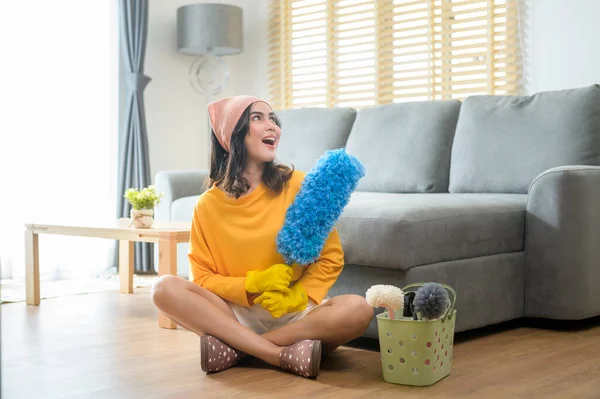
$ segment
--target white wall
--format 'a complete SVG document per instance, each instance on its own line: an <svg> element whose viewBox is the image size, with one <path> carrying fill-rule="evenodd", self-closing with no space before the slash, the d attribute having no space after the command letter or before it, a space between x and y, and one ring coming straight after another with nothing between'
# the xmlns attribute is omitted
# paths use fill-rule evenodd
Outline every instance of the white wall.
<svg viewBox="0 0 600 399"><path fill-rule="evenodd" d="M195 57L182 54L177 51L176 30L176 11L178 7L204 1L182 0L154 0L150 2L149 15L148 42L146 52L145 74L152 79L144 93L146 112L151 173L153 182L157 172L162 170L208 168L208 153L209 137L207 132L206 103L204 96L194 90L188 81L188 70ZM268 0L211 0L212 3L225 3L242 7L244 15L244 52L239 55L224 57L230 72L228 87L218 97L240 94L246 94L266 97L268 93L266 70L267 52Z"/></svg>
<svg viewBox="0 0 600 399"><path fill-rule="evenodd" d="M525 87L528 95L541 91L566 89L596 84L600 84L600 26L600 0L526 0L525 7L526 16L524 29L526 33L525 75L526 75Z"/></svg>

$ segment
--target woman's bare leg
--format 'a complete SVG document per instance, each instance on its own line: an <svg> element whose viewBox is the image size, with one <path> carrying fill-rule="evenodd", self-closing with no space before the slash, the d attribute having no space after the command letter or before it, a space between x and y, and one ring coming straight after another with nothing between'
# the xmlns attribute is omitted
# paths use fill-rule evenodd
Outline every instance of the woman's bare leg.
<svg viewBox="0 0 600 399"><path fill-rule="evenodd" d="M236 317L229 305L221 298L217 295L194 284L193 286L188 286L191 290L199 295L201 295L218 308L222 311L229 317L237 321ZM180 321L175 322L183 328L194 333L198 334L194 329ZM153 285L152 290L152 294L154 296L155 288ZM167 280L175 276L170 276L165 278Z"/></svg>
<svg viewBox="0 0 600 399"><path fill-rule="evenodd" d="M199 335L208 334L215 336L240 351L258 358L272 365L279 366L279 357L282 347L274 344L264 337L256 333L239 323L232 311L225 301L216 295L185 279L175 276L162 276L153 284L151 296L155 306L178 324L185 328L194 332Z"/></svg>
<svg viewBox="0 0 600 399"><path fill-rule="evenodd" d="M302 319L261 335L275 345L286 346L305 339L318 339L322 341L324 353L333 351L339 346L361 336L367 328L373 317L374 310L363 297L356 295L343 295L334 297L309 313Z"/></svg>

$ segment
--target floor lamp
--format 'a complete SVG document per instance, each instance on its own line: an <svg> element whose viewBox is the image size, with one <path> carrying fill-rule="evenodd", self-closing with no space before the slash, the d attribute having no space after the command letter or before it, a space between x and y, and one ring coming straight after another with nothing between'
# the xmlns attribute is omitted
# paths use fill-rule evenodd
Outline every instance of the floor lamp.
<svg viewBox="0 0 600 399"><path fill-rule="evenodd" d="M223 4L191 4L177 8L177 41L178 51L185 54L198 56L190 66L189 75L190 83L195 90L205 96L207 104L211 102L213 97L223 91L227 84L229 76L227 65L221 56L240 54L243 50L243 11L240 7ZM208 149L210 155L210 121L207 114Z"/></svg>

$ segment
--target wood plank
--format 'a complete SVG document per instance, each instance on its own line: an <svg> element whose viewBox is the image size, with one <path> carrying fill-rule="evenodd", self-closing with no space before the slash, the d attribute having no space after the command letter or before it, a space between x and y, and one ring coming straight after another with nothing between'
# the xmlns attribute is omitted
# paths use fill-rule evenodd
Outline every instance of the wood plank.
<svg viewBox="0 0 600 399"><path fill-rule="evenodd" d="M48 234L74 236L104 238L119 240L126 240L140 242L158 242L161 237L174 237L179 242L185 242L189 240L191 226L189 222L156 221L151 229L137 229L129 227L129 219L123 218L96 224L29 224L25 226L37 234Z"/></svg>
<svg viewBox="0 0 600 399"><path fill-rule="evenodd" d="M160 240L158 247L159 254L158 255L159 259L158 272L159 276L168 275L177 275L177 245L175 241L171 240ZM158 312L158 323L160 327L168 329L176 329L178 325L174 322L162 312Z"/></svg>
<svg viewBox="0 0 600 399"><path fill-rule="evenodd" d="M135 241L119 240L119 268L120 290L121 293L133 293L134 260L134 252Z"/></svg>
<svg viewBox="0 0 600 399"><path fill-rule="evenodd" d="M463 398L467 399L546 398L597 398L600 391L600 319L596 318L583 323L544 323L525 321L456 334L451 375L435 385L421 388L388 384L382 380L380 358L376 340L363 340L341 348L323 362L318 380L309 380L286 373L252 359L245 359L240 365L221 373L205 375L199 365L199 337L183 329L171 330L156 328L156 310L149 299L149 289L144 288L131 295L120 295L117 291L46 300L43 307L28 307L23 303L1 304L0 320L2 328L2 396L9 398L129 398L140 397L163 398L269 398L298 397L333 398L385 398L422 399Z"/></svg>
<svg viewBox="0 0 600 399"><path fill-rule="evenodd" d="M40 305L40 285L39 262L39 238L38 234L35 234L32 229L27 229L25 232L25 262L26 294L26 303L29 305Z"/></svg>

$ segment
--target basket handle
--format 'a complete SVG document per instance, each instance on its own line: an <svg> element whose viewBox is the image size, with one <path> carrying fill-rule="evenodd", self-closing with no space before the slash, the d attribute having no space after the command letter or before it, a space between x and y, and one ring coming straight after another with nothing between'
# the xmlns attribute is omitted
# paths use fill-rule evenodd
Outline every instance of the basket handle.
<svg viewBox="0 0 600 399"><path fill-rule="evenodd" d="M440 283L436 283L444 288L452 294L451 304L445 315L442 317L442 321L445 321L446 318L451 319L452 317L456 301L456 294L454 289L448 285ZM420 282L416 283L409 284L402 288L402 292L413 291L417 291L412 288L418 288L422 287L425 283Z"/></svg>

